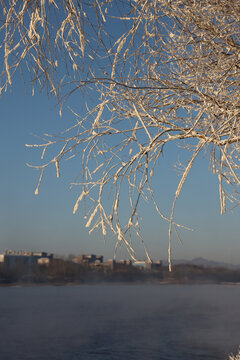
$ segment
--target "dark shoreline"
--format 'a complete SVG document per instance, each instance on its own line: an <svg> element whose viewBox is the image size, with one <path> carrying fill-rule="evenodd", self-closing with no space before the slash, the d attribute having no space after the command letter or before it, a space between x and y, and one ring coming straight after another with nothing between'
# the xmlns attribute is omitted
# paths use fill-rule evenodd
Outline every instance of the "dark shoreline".
<svg viewBox="0 0 240 360"><path fill-rule="evenodd" d="M16 282L0 283L0 288L9 287L26 287L57 286L75 286L94 285L92 286L99 285L126 285L130 286L141 285L154 285L165 286L174 285L172 286L181 285L192 285L190 286L199 285L209 285L240 286L240 282L225 282L203 281L155 281L157 280L149 281L108 281L92 281L88 282L72 281L66 282L68 281L44 282Z"/></svg>
<svg viewBox="0 0 240 360"><path fill-rule="evenodd" d="M170 273L167 266L161 266L153 270L145 269L127 265L119 264L111 268L104 266L88 266L74 263L70 261L58 260L53 260L47 265L23 266L21 265L13 267L5 266L0 267L0 287L15 286L46 286L53 285L57 286L91 284L140 284L173 285L178 285L211 284L240 285L240 269L235 270L231 269L218 267L214 268L187 264L174 265Z"/></svg>

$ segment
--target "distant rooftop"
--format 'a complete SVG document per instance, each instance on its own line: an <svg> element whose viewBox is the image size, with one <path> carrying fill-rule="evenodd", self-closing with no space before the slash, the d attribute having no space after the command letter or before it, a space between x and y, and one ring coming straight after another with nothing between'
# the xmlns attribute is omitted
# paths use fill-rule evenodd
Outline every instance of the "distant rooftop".
<svg viewBox="0 0 240 360"><path fill-rule="evenodd" d="M26 256L43 257L53 257L53 254L51 253L45 252L41 252L25 251L21 251L23 250L18 251L7 249L5 249L2 255L19 256Z"/></svg>

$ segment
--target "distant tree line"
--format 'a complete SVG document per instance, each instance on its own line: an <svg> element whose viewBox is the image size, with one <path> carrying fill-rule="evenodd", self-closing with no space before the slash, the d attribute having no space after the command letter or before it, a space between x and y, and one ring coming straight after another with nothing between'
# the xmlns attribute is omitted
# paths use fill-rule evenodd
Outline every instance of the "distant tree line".
<svg viewBox="0 0 240 360"><path fill-rule="evenodd" d="M177 265L173 266L171 274L166 265L154 270L145 270L141 268L137 268L132 265L116 264L113 268L102 266L91 266L75 263L69 260L59 259L54 259L47 265L34 265L30 267L23 264L18 264L14 267L8 267L2 263L0 266L0 284L26 283L47 284L59 284L74 283L79 284L83 283L112 282L141 282L150 281L162 283L214 283L240 283L240 269L235 270L231 269L218 267L214 268L185 264Z"/></svg>

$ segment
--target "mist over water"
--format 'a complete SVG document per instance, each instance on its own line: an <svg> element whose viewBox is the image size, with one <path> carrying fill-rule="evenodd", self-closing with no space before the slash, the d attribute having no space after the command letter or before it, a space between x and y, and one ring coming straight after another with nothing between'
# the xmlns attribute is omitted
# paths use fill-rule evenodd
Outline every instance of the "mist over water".
<svg viewBox="0 0 240 360"><path fill-rule="evenodd" d="M218 360L227 359L229 353L236 352L240 343L240 287L234 286L212 285L168 285L164 286L154 285L83 285L79 286L60 286L16 287L0 288L0 322L1 326L0 347L0 360L43 360L47 359L66 360L92 359L101 360L129 359L188 360L213 359Z"/></svg>

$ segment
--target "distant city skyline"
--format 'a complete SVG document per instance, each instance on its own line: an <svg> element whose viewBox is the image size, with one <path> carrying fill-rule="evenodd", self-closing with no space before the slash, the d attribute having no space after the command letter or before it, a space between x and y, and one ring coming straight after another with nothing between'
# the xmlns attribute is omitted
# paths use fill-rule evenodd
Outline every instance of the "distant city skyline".
<svg viewBox="0 0 240 360"><path fill-rule="evenodd" d="M65 108L60 119L57 105L54 99L49 98L42 93L37 93L33 98L26 90L20 79L16 78L13 88L0 98L2 123L1 130L1 147L0 232L0 252L7 248L17 250L25 249L35 251L42 250L59 254L100 253L106 258L112 258L115 244L115 238L110 232L107 236L105 245L100 233L95 233L89 236L81 210L75 215L71 214L78 195L78 189L69 190L69 185L80 169L77 162L65 162L61 178L57 180L54 166L46 174L40 189L39 195L35 196L34 191L38 181L39 172L27 166L26 162L37 166L40 160L40 154L38 150L26 148L25 144L33 143L37 140L30 134L41 135L46 132L55 134L66 128L65 123L70 124L72 120L70 111ZM203 257L210 260L230 262L236 264L240 263L239 218L239 207L232 212L228 209L227 214L221 217L218 193L217 178L208 172L208 162L204 159L200 159L196 164L190 177L184 186L182 194L177 203L176 212L176 218L178 222L196 230L194 232L181 230L182 246L174 236L173 243L173 259L192 259L198 257ZM141 207L141 215L143 219L142 232L146 245L153 260L167 258L168 238L168 225L162 222L149 203ZM166 171L168 181L164 185L166 191L156 196L161 208L169 214L171 203L179 178L173 166L179 158L177 147L173 147L169 153L164 156L164 160L158 172ZM138 259L145 259L139 240L134 240ZM156 174L153 183L156 191L158 187L158 182L163 180ZM127 252L123 249L118 252L118 258L127 258Z"/></svg>

